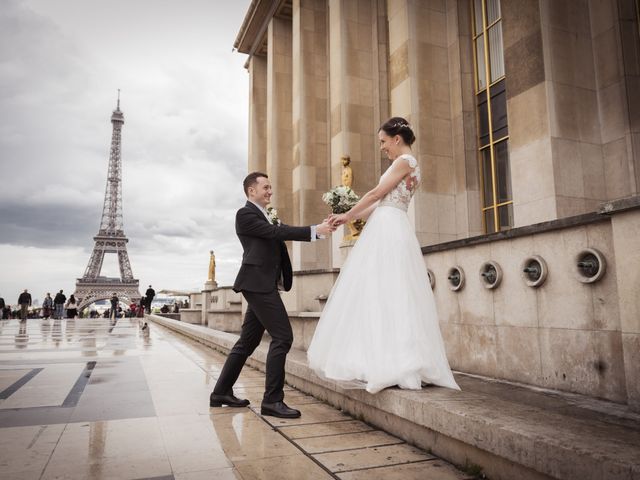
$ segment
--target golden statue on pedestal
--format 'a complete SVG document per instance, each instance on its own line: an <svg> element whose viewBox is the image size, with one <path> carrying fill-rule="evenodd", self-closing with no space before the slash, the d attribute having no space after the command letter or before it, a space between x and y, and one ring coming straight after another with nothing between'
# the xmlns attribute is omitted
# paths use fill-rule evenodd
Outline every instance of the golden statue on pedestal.
<svg viewBox="0 0 640 480"><path fill-rule="evenodd" d="M216 264L215 255L213 250L211 250L210 253L210 260L208 274L208 282L216 283L215 282L215 274Z"/></svg>
<svg viewBox="0 0 640 480"><path fill-rule="evenodd" d="M352 188L353 180L353 171L350 165L350 156L346 155L341 156L342 166L342 173L341 177L343 186ZM365 223L363 220L356 220L351 222L348 222L344 225L348 228L349 232L344 234L343 241L347 242L351 241L355 241L360 234Z"/></svg>
<svg viewBox="0 0 640 480"><path fill-rule="evenodd" d="M342 155L341 159L343 167L342 168L342 185L348 187L352 188L353 178L353 173L352 168L348 165L350 165L350 157L347 155Z"/></svg>

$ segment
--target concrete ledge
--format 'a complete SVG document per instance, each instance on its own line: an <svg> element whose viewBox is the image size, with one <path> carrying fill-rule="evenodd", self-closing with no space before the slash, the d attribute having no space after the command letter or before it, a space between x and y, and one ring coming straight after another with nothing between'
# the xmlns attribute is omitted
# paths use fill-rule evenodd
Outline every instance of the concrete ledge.
<svg viewBox="0 0 640 480"><path fill-rule="evenodd" d="M640 480L640 415L632 413L623 405L597 400L582 396L526 387L463 374L455 374L463 392L430 386L419 391L388 389L373 396L362 390L345 390L332 383L320 379L307 367L305 351L291 350L287 360L287 382L291 385L455 464L462 467L476 465L492 480L534 479L591 480ZM150 315L149 320L183 334L224 353L228 352L237 339L237 335ZM268 344L264 341L248 361L251 366L264 370Z"/></svg>

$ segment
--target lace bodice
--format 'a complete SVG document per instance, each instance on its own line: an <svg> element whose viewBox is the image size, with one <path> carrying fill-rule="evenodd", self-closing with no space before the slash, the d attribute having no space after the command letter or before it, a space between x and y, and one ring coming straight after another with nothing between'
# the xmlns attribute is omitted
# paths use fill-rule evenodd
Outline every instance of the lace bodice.
<svg viewBox="0 0 640 480"><path fill-rule="evenodd" d="M379 206L392 206L407 211L410 201L414 194L421 179L420 168L416 160L412 155L404 154L398 157L407 161L412 169L412 172L400 181L381 201ZM389 169L381 176L380 181L387 175L390 169Z"/></svg>

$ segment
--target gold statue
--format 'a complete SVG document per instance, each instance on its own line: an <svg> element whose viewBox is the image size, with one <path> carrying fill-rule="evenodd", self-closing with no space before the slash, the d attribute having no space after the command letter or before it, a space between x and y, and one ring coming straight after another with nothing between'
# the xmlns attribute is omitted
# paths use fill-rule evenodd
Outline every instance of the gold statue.
<svg viewBox="0 0 640 480"><path fill-rule="evenodd" d="M348 233L345 233L343 240L346 241L355 241L360 234L365 223L363 220L358 219L347 223L344 226L348 229ZM353 171L350 165L350 156L344 154L341 158L343 167L342 170L342 185L346 187L352 188L353 180Z"/></svg>
<svg viewBox="0 0 640 480"><path fill-rule="evenodd" d="M208 275L208 281L216 283L215 282L215 272L216 266L215 255L213 250L211 250L210 253L210 259Z"/></svg>
<svg viewBox="0 0 640 480"><path fill-rule="evenodd" d="M350 157L347 155L343 155L341 159L343 167L342 170L342 185L348 187L352 188L353 178L353 172L351 167L349 166L350 162Z"/></svg>

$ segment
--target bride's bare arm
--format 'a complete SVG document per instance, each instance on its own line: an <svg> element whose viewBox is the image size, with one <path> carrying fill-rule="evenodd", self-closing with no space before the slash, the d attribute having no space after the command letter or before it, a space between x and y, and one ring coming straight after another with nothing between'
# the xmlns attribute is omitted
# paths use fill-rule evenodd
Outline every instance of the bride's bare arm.
<svg viewBox="0 0 640 480"><path fill-rule="evenodd" d="M413 170L405 159L398 158L391 164L389 172L382 181L375 187L364 195L354 207L345 214L344 221L352 221L358 218L362 218L364 213L371 207L382 199L388 193L407 175Z"/></svg>
<svg viewBox="0 0 640 480"><path fill-rule="evenodd" d="M379 201L376 202L370 206L359 215L358 218L366 221L371 214L377 207L379 205Z"/></svg>

